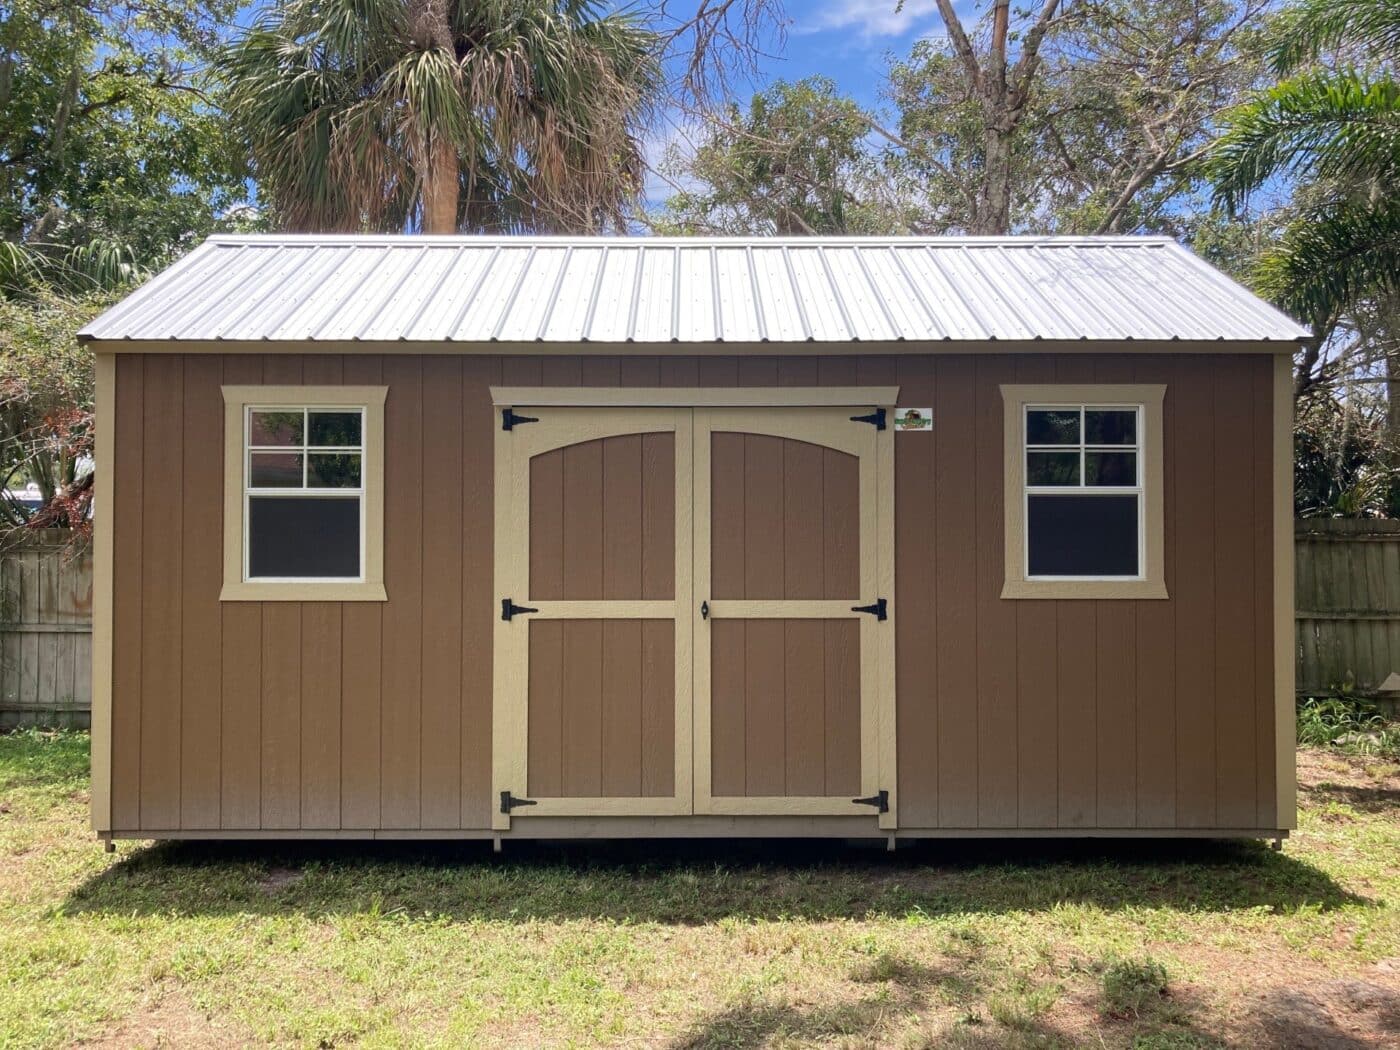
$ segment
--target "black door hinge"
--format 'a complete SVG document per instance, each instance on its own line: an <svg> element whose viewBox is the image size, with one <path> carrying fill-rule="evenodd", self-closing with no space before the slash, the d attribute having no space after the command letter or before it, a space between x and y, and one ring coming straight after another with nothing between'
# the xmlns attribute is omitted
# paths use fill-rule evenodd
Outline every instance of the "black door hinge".
<svg viewBox="0 0 1400 1050"><path fill-rule="evenodd" d="M872 424L877 430L882 431L886 429L886 410L883 408L876 408L872 414L855 416L850 417L851 421Z"/></svg>
<svg viewBox="0 0 1400 1050"><path fill-rule="evenodd" d="M538 805L537 801L523 798L515 798L510 791L507 790L500 792L500 812L504 814L509 814L513 808L523 806L529 806Z"/></svg>
<svg viewBox="0 0 1400 1050"><path fill-rule="evenodd" d="M875 807L879 813L885 813L889 812L889 791L882 789L872 796L864 798L856 798L851 800L853 804L865 805Z"/></svg>
<svg viewBox="0 0 1400 1050"><path fill-rule="evenodd" d="M887 599L883 598L879 598L874 604L862 606L851 607L851 611L861 613L874 615L878 621L887 621L888 612Z"/></svg>
<svg viewBox="0 0 1400 1050"><path fill-rule="evenodd" d="M537 422L539 418L520 415L509 408L502 409L502 430L509 431L519 424Z"/></svg>
<svg viewBox="0 0 1400 1050"><path fill-rule="evenodd" d="M517 605L509 598L504 598L501 602L502 611L501 616L502 620L506 621L510 621L513 616L520 614L537 613L539 609Z"/></svg>

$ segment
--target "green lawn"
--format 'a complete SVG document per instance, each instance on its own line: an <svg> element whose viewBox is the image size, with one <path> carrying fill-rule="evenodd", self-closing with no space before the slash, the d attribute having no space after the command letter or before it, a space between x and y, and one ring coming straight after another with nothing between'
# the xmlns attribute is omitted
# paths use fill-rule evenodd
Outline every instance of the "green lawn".
<svg viewBox="0 0 1400 1050"><path fill-rule="evenodd" d="M792 845L644 843L561 847L512 845L497 859L486 845L124 844L109 857L86 831L86 736L27 733L0 738L0 1047L54 1046L86 1041L109 1046L284 1044L311 1046L1009 1046L1392 1046L1400 1044L1400 766L1303 751L1302 828L1281 855L1255 844L942 844L903 849L893 856L829 843Z"/></svg>

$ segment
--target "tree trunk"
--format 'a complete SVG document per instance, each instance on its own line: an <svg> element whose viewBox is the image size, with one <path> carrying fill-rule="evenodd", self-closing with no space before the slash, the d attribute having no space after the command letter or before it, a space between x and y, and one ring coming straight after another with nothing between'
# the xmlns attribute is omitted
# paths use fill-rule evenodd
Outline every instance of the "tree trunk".
<svg viewBox="0 0 1400 1050"><path fill-rule="evenodd" d="M457 216L460 191L458 158L455 146L433 127L420 128L425 146L425 155L420 173L422 204L422 231L429 234L452 234L457 232ZM411 39L415 45L425 51L440 50L452 53L453 43L447 0L410 0L408 12Z"/></svg>
<svg viewBox="0 0 1400 1050"><path fill-rule="evenodd" d="M423 182L423 232L430 234L452 234L457 232L458 203L460 190L457 152L450 142L435 135L429 150L428 163Z"/></svg>
<svg viewBox="0 0 1400 1050"><path fill-rule="evenodd" d="M977 211L972 234L1001 235L1009 233L1010 215L1010 191L1012 158L1011 133L989 120L984 135L984 170L978 197Z"/></svg>

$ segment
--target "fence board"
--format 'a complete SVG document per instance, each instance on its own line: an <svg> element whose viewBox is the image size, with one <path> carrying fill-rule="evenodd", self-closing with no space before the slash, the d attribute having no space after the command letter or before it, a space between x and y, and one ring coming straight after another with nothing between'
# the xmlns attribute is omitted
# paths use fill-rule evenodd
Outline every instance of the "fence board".
<svg viewBox="0 0 1400 1050"><path fill-rule="evenodd" d="M0 730L31 724L87 726L91 695L91 636L92 568L90 550L82 543L70 542L71 534L63 530L14 531L0 537Z"/></svg>
<svg viewBox="0 0 1400 1050"><path fill-rule="evenodd" d="M1297 691L1308 696L1347 692L1371 696L1392 672L1400 672L1400 522L1341 519L1311 519L1295 522L1295 538L1297 643L1295 653Z"/></svg>

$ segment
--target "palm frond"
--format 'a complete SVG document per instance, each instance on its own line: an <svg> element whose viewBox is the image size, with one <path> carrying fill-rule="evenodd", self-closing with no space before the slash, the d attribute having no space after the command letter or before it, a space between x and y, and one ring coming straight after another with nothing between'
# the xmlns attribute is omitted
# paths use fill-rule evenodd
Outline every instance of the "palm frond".
<svg viewBox="0 0 1400 1050"><path fill-rule="evenodd" d="M1253 191L1275 175L1320 179L1392 181L1400 177L1400 85L1389 79L1368 80L1349 72L1309 71L1286 80L1227 114L1225 131L1212 148L1206 164L1218 198L1232 209L1242 205Z"/></svg>
<svg viewBox="0 0 1400 1050"><path fill-rule="evenodd" d="M1311 321L1337 316L1354 304L1379 295L1400 292L1400 202L1393 194L1375 205L1339 197L1301 216L1287 228L1277 244L1263 255L1255 276L1259 291L1299 318Z"/></svg>
<svg viewBox="0 0 1400 1050"><path fill-rule="evenodd" d="M1400 0L1305 0L1297 8L1283 17L1275 31L1277 42L1270 58L1276 73L1287 74L1331 49L1352 45L1377 62L1393 61L1400 57Z"/></svg>

